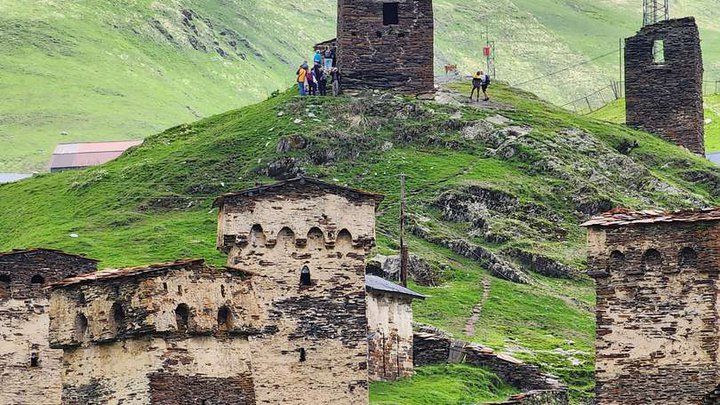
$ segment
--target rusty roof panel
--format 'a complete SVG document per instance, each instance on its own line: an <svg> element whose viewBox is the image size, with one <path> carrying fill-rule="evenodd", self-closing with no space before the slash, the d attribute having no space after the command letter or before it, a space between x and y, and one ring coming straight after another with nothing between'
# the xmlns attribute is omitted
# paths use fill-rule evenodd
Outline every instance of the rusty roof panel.
<svg viewBox="0 0 720 405"><path fill-rule="evenodd" d="M133 146L136 146L142 144L143 140L126 140L122 141L93 142L75 143L61 143L57 145L53 154L67 154L86 153L109 152L122 152Z"/></svg>
<svg viewBox="0 0 720 405"><path fill-rule="evenodd" d="M161 263L144 266L116 269L109 269L91 273L88 273L64 279L58 282L50 284L50 288L61 288L66 286L86 283L96 281L103 281L127 277L131 277L144 274L158 272L163 272L174 269L190 266L204 265L204 259L183 259L173 262Z"/></svg>
<svg viewBox="0 0 720 405"><path fill-rule="evenodd" d="M720 221L720 208L707 208L709 209L668 211L658 210L652 210L634 211L626 209L615 209L592 218L580 226L586 227L599 226L605 227L620 226L635 224L670 223L671 222L693 222L716 221Z"/></svg>
<svg viewBox="0 0 720 405"><path fill-rule="evenodd" d="M102 164L112 160L118 157L132 146L136 146L141 144L142 140L134 140L130 141L104 142L86 143L58 144L52 156L50 164L50 169L83 168Z"/></svg>

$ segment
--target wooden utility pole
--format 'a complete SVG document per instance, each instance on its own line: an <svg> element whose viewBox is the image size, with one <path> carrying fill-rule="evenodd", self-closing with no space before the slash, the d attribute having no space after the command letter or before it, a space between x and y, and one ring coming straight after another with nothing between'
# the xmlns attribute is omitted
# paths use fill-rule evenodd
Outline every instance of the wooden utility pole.
<svg viewBox="0 0 720 405"><path fill-rule="evenodd" d="M405 231L406 209L406 203L405 182L406 178L405 174L401 174L401 184L400 197L401 201L400 206L400 270L399 281L403 287L407 287L408 263L408 250L405 244Z"/></svg>

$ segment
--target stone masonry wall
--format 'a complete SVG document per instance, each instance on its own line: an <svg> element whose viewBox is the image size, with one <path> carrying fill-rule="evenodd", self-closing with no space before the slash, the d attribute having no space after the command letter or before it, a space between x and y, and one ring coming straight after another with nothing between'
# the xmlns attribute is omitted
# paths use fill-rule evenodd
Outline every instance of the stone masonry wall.
<svg viewBox="0 0 720 405"><path fill-rule="evenodd" d="M58 281L72 274L78 274L95 270L96 261L49 250L29 250L0 254L0 276L10 277L10 283L0 282L0 339L0 400L1 404L28 405L42 404L53 405L59 404L61 399L61 383L62 351L50 349L48 341L48 296L44 288L47 283ZM37 358L37 365L33 366L31 359L34 354ZM34 275L36 283L32 282Z"/></svg>
<svg viewBox="0 0 720 405"><path fill-rule="evenodd" d="M673 143L685 147L693 152L704 156L704 117L702 87L703 75L703 66L699 32L693 17L660 22L645 27L635 36L625 40L626 109L628 125L654 133ZM660 64L654 62L653 49L656 40L664 40L665 63Z"/></svg>
<svg viewBox="0 0 720 405"><path fill-rule="evenodd" d="M200 260L165 269L134 273L126 276L55 287L52 291L50 313L50 340L52 348L62 348L64 366L62 404L168 404L255 404L255 395L252 377L249 336L260 331L260 310L250 281L236 271L222 271L206 267ZM187 307L187 323L179 314Z"/></svg>
<svg viewBox="0 0 720 405"><path fill-rule="evenodd" d="M343 74L343 87L350 89L393 89L400 92L414 94L434 91L434 25L432 0L338 0L338 29L337 33L338 55L338 66ZM398 5L399 13L399 23L395 25L383 25L383 3L394 3Z"/></svg>
<svg viewBox="0 0 720 405"><path fill-rule="evenodd" d="M588 263L597 286L596 391L597 404L620 404L627 405L655 403L699 404L718 384L718 327L717 298L718 260L720 256L720 224L715 222L682 223L676 222L602 228L592 226L588 231Z"/></svg>
<svg viewBox="0 0 720 405"><path fill-rule="evenodd" d="M375 201L358 199L352 201L342 195L296 191L291 194L282 193L262 194L233 201L227 199L220 212L219 248L229 250L228 265L254 272L253 282L266 314L262 335L250 337L257 404L368 404L367 349L367 328L364 279L365 257L374 243ZM300 285L302 266L310 269L311 286Z"/></svg>
<svg viewBox="0 0 720 405"><path fill-rule="evenodd" d="M368 372L370 380L379 380L392 381L401 378L413 376L413 338L412 315L412 298L391 294L375 292L367 292L368 346Z"/></svg>

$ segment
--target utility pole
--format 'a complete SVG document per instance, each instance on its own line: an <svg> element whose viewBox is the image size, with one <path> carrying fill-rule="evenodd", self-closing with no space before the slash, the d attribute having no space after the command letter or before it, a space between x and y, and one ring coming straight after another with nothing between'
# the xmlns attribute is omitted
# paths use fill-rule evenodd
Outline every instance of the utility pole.
<svg viewBox="0 0 720 405"><path fill-rule="evenodd" d="M669 18L669 0L643 0L643 26L650 25L654 24L658 22L668 20Z"/></svg>
<svg viewBox="0 0 720 405"><path fill-rule="evenodd" d="M408 265L408 250L405 241L405 231L406 209L406 199L405 184L406 178L405 174L401 174L400 205L400 270L399 281L403 287L407 287Z"/></svg>

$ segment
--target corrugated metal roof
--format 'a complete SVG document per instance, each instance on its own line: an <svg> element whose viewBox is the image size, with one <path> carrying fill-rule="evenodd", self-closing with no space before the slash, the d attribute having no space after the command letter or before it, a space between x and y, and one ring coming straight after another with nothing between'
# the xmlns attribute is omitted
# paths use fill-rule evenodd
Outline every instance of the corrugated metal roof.
<svg viewBox="0 0 720 405"><path fill-rule="evenodd" d="M32 174L20 173L0 173L0 184L9 183L15 182L26 178L32 177Z"/></svg>
<svg viewBox="0 0 720 405"><path fill-rule="evenodd" d="M716 221L720 220L720 208L710 208L712 209L690 210L667 211L659 210L652 210L634 211L626 209L616 209L594 217L581 225L582 227L603 226L621 226L633 224L647 224L656 223Z"/></svg>
<svg viewBox="0 0 720 405"><path fill-rule="evenodd" d="M142 140L129 140L127 141L95 142L58 144L52 156L50 164L50 169L52 170L89 167L105 163L118 157L131 147L142 144Z"/></svg>
<svg viewBox="0 0 720 405"><path fill-rule="evenodd" d="M366 275L365 281L366 289L369 290L403 295L418 299L425 299L426 297L409 289L396 284L374 275Z"/></svg>
<svg viewBox="0 0 720 405"><path fill-rule="evenodd" d="M205 263L204 259L183 259L173 262L161 263L144 266L116 269L108 269L67 278L55 283L49 285L53 288L57 288L72 285L86 283L94 281L101 281L134 276L142 274L157 272L162 272L173 269L194 265L202 265Z"/></svg>
<svg viewBox="0 0 720 405"><path fill-rule="evenodd" d="M383 195L361 190L324 182L316 179L304 177L300 177L287 180L268 185L263 185L237 192L224 194L217 198L213 203L213 207L224 206L225 199L230 197L255 196L260 194L276 192L289 187L294 187L308 185L314 185L328 192L344 195L353 195L357 197L362 197L374 199L377 207L384 199Z"/></svg>
<svg viewBox="0 0 720 405"><path fill-rule="evenodd" d="M81 258L86 260L95 262L99 262L99 260L85 257L81 255L65 252L61 250L46 248L28 248L26 249L14 249L10 251L4 252L0 252L0 257L10 256L15 255L19 255L31 253L42 252L49 252L67 256Z"/></svg>

